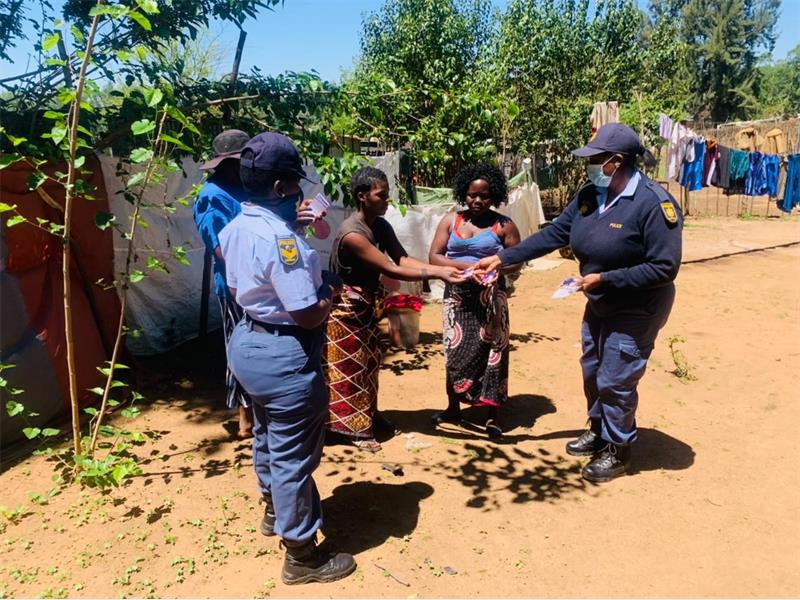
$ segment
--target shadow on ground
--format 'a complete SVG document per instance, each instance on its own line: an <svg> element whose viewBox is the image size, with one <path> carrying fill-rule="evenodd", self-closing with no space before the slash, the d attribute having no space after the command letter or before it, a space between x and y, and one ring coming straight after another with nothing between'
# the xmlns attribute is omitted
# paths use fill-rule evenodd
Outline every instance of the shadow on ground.
<svg viewBox="0 0 800 600"><path fill-rule="evenodd" d="M437 427L433 425L432 418L445 407L410 411L396 410L381 411L383 415L394 424L397 429L403 432L417 432L429 434L442 434L459 439L477 439L486 438L483 426L487 417L487 407L462 407L462 424L444 424ZM551 399L544 396L533 394L518 394L509 397L507 404L501 409L499 421L504 432L503 438L495 443L514 443L535 438L531 435L514 433L519 429L531 429L538 419L547 414L555 413L557 409Z"/></svg>
<svg viewBox="0 0 800 600"><path fill-rule="evenodd" d="M409 482L401 484L387 484L363 481L340 485L334 489L331 495L323 500L325 545L337 551L358 554L381 545L391 537L401 538L412 533L416 529L420 510L419 503L434 493L434 489L428 484L421 482ZM357 524L353 519L357 512Z"/></svg>

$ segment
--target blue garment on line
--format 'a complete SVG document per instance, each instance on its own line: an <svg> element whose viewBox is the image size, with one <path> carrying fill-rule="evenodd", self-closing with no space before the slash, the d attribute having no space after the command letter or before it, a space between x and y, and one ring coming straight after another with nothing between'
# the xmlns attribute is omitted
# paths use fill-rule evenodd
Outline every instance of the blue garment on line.
<svg viewBox="0 0 800 600"><path fill-rule="evenodd" d="M749 153L749 166L745 182L745 195L750 196L758 196L767 194L767 178L765 156L763 153L757 151Z"/></svg>
<svg viewBox="0 0 800 600"><path fill-rule="evenodd" d="M800 204L800 154L789 155L788 159L786 185L783 199L778 202L778 207L785 212L791 212L794 207Z"/></svg>
<svg viewBox="0 0 800 600"><path fill-rule="evenodd" d="M703 172L706 143L703 139L694 140L694 160L690 162L684 160L680 184L692 191L697 191L702 189L703 185Z"/></svg>
<svg viewBox="0 0 800 600"><path fill-rule="evenodd" d="M769 196L774 197L778 195L778 184L780 165L780 157L777 155L766 155L764 159L766 176L766 192Z"/></svg>

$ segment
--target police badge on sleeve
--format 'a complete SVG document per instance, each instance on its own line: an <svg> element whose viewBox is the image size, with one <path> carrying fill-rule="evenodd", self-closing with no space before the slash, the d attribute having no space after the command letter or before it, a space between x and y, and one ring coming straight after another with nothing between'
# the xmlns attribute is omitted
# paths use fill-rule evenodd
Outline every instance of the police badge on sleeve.
<svg viewBox="0 0 800 600"><path fill-rule="evenodd" d="M678 218L677 213L673 204L671 201L661 201L660 204L661 209L667 222L671 224L675 224L678 222Z"/></svg>
<svg viewBox="0 0 800 600"><path fill-rule="evenodd" d="M285 265L291 267L292 267L300 263L300 256L299 249L297 245L297 239L293 236L276 236L277 240L280 261Z"/></svg>

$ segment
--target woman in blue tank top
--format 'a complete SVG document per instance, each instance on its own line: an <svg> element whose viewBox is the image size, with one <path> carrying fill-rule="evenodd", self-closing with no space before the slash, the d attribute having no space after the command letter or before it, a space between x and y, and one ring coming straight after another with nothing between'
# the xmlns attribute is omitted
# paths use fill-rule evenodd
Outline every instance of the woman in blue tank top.
<svg viewBox="0 0 800 600"><path fill-rule="evenodd" d="M509 327L507 296L504 277L498 277L497 283L487 288L469 280L463 283L446 285L443 306L448 408L434 416L434 424L460 422L460 402L488 407L485 425L487 436L494 438L503 435L497 420L499 407L508 399ZM496 166L475 163L462 169L454 180L453 191L456 201L467 209L446 214L438 225L429 255L430 264L468 269L480 260L519 243L520 235L517 226L508 218L493 210L508 199L505 177Z"/></svg>

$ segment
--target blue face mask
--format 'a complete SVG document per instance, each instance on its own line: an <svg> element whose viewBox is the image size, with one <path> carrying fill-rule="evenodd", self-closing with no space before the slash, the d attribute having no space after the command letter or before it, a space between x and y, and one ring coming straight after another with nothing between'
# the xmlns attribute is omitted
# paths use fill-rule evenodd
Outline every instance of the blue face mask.
<svg viewBox="0 0 800 600"><path fill-rule="evenodd" d="M267 201L262 201L263 205L279 216L282 219L291 224L297 219L297 206L302 199L303 194L302 190L294 194L286 195L282 198L276 199L271 199Z"/></svg>
<svg viewBox="0 0 800 600"><path fill-rule="evenodd" d="M603 168L612 157L611 157L601 165L593 164L587 165L587 174L589 179L596 187L603 188L608 188L614 175L605 175L603 172Z"/></svg>

